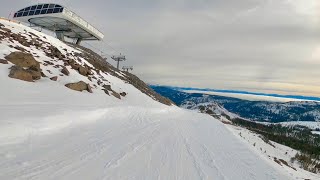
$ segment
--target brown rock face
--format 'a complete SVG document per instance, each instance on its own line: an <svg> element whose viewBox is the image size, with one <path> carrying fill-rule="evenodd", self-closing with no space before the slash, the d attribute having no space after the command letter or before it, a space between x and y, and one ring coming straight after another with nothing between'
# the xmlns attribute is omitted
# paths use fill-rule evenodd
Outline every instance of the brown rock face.
<svg viewBox="0 0 320 180"><path fill-rule="evenodd" d="M52 77L51 76L50 80L55 81L57 81L58 77L56 76Z"/></svg>
<svg viewBox="0 0 320 180"><path fill-rule="evenodd" d="M10 72L9 77L25 81L32 82L33 82L33 78L32 73L29 72L31 71L26 70L21 67L15 65L10 68L11 69Z"/></svg>
<svg viewBox="0 0 320 180"><path fill-rule="evenodd" d="M39 62L37 62L31 54L27 53L20 52L16 51L17 52L12 52L12 53L5 57L5 59L16 65L20 67L24 67L29 68L32 66L37 67L35 68L40 69L40 65Z"/></svg>
<svg viewBox="0 0 320 180"><path fill-rule="evenodd" d="M61 71L63 74L68 76L70 73L66 67L64 66L63 66Z"/></svg>
<svg viewBox="0 0 320 180"><path fill-rule="evenodd" d="M118 92L112 91L112 95L117 98L120 99L121 99L121 98L120 94L116 93Z"/></svg>
<svg viewBox="0 0 320 180"><path fill-rule="evenodd" d="M111 85L103 85L103 88L107 90L112 91Z"/></svg>
<svg viewBox="0 0 320 180"><path fill-rule="evenodd" d="M3 64L8 64L8 61L1 59L0 58L0 63Z"/></svg>
<svg viewBox="0 0 320 180"><path fill-rule="evenodd" d="M81 66L80 66L78 70L81 75L86 76L88 74L88 70L85 68Z"/></svg>
<svg viewBox="0 0 320 180"><path fill-rule="evenodd" d="M88 86L90 86L86 83L82 81L80 81L76 83L71 83L64 85L67 87L73 90L82 92L83 90L87 90L89 92L91 91L92 93L91 86L89 90Z"/></svg>
<svg viewBox="0 0 320 180"><path fill-rule="evenodd" d="M33 80L37 80L41 79L42 76L40 68L39 68L35 66L31 66L27 71L29 71L31 73Z"/></svg>

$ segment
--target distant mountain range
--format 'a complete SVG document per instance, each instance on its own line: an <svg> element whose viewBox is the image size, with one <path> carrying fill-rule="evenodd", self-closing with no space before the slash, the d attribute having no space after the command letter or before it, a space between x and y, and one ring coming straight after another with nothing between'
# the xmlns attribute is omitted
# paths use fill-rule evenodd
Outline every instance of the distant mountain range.
<svg viewBox="0 0 320 180"><path fill-rule="evenodd" d="M252 101L235 98L231 97L227 97L214 95L210 95L198 93L188 93L176 90L174 87L160 86L151 86L156 92L172 100L179 106L189 109L199 109L199 105L200 106L211 104L210 107L214 106L213 110L220 109L219 106L228 111L223 113L224 114L229 112L237 115L244 118L257 121L270 122L277 123L275 122L298 121L320 121L320 102L312 101L303 101L281 102L257 101Z"/></svg>

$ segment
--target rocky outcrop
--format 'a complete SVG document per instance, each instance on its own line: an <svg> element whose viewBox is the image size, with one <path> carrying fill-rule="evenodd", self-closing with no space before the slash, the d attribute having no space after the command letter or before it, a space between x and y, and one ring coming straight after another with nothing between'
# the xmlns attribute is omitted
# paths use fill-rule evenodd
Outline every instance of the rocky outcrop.
<svg viewBox="0 0 320 180"><path fill-rule="evenodd" d="M30 71L24 69L24 68L14 65L13 67L12 65L10 72L9 77L12 78L21 80L31 82L33 82L33 76L31 72L30 74Z"/></svg>
<svg viewBox="0 0 320 180"><path fill-rule="evenodd" d="M76 83L71 83L64 85L70 89L77 91L80 91L81 92L85 90L91 93L92 93L92 89L91 89L90 85L82 81L80 81Z"/></svg>
<svg viewBox="0 0 320 180"><path fill-rule="evenodd" d="M56 76L52 77L51 76L50 80L55 81L59 80L58 79L58 77Z"/></svg>
<svg viewBox="0 0 320 180"><path fill-rule="evenodd" d="M41 79L42 75L41 73L41 69L35 66L31 66L27 71L32 75L33 80L37 80Z"/></svg>
<svg viewBox="0 0 320 180"><path fill-rule="evenodd" d="M16 65L20 67L29 68L33 66L34 67L38 69L40 69L40 63L36 61L32 55L32 54L17 51L10 53L7 57L6 55L5 59Z"/></svg>
<svg viewBox="0 0 320 180"><path fill-rule="evenodd" d="M0 63L3 64L8 64L8 61L3 59L0 59Z"/></svg>
<svg viewBox="0 0 320 180"><path fill-rule="evenodd" d="M63 74L68 76L70 73L68 69L64 66L62 66L61 73L63 73Z"/></svg>

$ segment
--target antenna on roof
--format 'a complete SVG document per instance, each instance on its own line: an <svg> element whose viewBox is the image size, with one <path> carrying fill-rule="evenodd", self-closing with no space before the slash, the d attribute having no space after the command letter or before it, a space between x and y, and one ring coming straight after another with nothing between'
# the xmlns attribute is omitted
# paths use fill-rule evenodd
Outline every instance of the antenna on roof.
<svg viewBox="0 0 320 180"><path fill-rule="evenodd" d="M124 66L121 68L125 71L129 72L130 69L132 71L133 70L133 66Z"/></svg>
<svg viewBox="0 0 320 180"><path fill-rule="evenodd" d="M120 61L125 61L126 59L127 58L123 55L121 55L121 52L119 56L115 56L115 55L111 57L113 60L117 61L117 69L119 69L119 65Z"/></svg>

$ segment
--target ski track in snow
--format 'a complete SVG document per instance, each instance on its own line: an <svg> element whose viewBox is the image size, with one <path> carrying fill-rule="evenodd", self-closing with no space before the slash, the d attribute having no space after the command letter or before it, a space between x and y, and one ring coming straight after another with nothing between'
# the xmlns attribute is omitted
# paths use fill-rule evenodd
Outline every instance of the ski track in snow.
<svg viewBox="0 0 320 180"><path fill-rule="evenodd" d="M163 109L131 108L126 115L113 116L116 110L106 114L103 119L91 124L81 125L69 128L55 134L29 137L25 142L2 146L0 152L0 179L202 179L278 179L285 179L287 178L261 160L243 144L227 131L223 124L207 116L174 108L163 111ZM4 156L11 152L16 152L10 156Z"/></svg>

